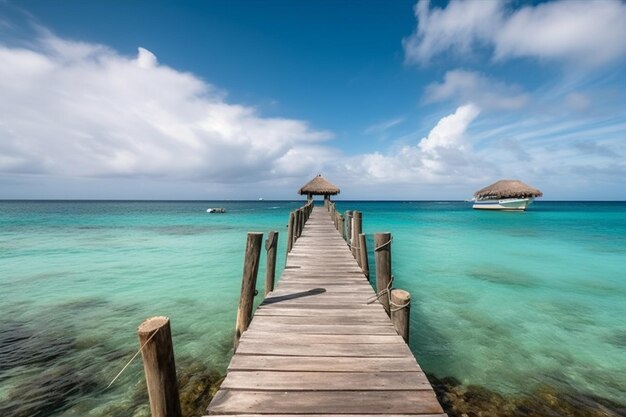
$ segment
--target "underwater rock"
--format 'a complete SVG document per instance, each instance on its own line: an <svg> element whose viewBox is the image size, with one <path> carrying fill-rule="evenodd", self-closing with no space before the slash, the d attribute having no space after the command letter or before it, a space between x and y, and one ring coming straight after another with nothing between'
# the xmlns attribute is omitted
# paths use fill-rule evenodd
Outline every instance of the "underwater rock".
<svg viewBox="0 0 626 417"><path fill-rule="evenodd" d="M62 410L71 400L93 390L96 386L96 381L66 366L52 369L30 377L10 390L7 400L0 405L0 415L15 417L46 417L56 411Z"/></svg>
<svg viewBox="0 0 626 417"><path fill-rule="evenodd" d="M541 386L529 394L503 395L475 385L463 386L459 381L452 377L438 378L429 374L428 378L431 382L444 411L451 417L621 417L626 416L626 406L615 403L608 400L580 393L566 392L550 386Z"/></svg>

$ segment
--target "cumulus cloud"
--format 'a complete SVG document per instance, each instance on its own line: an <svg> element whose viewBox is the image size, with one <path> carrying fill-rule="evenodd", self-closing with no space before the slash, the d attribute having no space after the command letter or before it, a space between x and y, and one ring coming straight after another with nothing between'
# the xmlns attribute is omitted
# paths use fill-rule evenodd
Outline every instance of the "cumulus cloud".
<svg viewBox="0 0 626 417"><path fill-rule="evenodd" d="M285 174L304 175L315 169L320 159L298 157L308 150L319 156L324 154L322 142L332 137L331 133L313 129L305 121L263 116L253 107L229 103L223 92L192 74L179 71L159 63L155 55L145 48L139 48L136 58L124 56L105 46L65 40L46 33L31 48L0 45L0 171L9 174L41 174L71 177L109 177L114 176L198 179L222 182L257 180Z"/></svg>
<svg viewBox="0 0 626 417"><path fill-rule="evenodd" d="M455 112L440 119L427 136L422 138L416 145L406 145L387 154L377 152L361 155L348 159L345 163L345 170L354 176L367 180L381 183L406 182L418 181L422 183L444 183L450 181L463 180L463 176L468 175L474 178L477 173L482 177L481 170L488 171L489 167L481 163L473 153L472 145L466 135L469 125L480 113L480 108L470 103L457 108Z"/></svg>
<svg viewBox="0 0 626 417"><path fill-rule="evenodd" d="M498 109L513 110L522 108L530 101L530 95L522 91L521 87L515 85L511 85L501 82L476 72L460 70L452 70L445 73L444 80L440 83L433 83L426 87L425 98L426 102L437 102L451 99L462 102L471 102L475 103L484 109Z"/></svg>
<svg viewBox="0 0 626 417"><path fill-rule="evenodd" d="M481 1L453 0L444 8L431 8L429 0L420 0L415 7L417 26L415 32L403 40L406 60L410 63L427 63L432 57L450 50L459 53L467 53L479 46L491 47L495 61L516 57L527 57L566 62L585 67L596 67L623 57L626 53L626 43L617 40L626 39L626 4L618 0L608 0L587 2L564 0L525 6L515 10L510 10L506 1Z"/></svg>

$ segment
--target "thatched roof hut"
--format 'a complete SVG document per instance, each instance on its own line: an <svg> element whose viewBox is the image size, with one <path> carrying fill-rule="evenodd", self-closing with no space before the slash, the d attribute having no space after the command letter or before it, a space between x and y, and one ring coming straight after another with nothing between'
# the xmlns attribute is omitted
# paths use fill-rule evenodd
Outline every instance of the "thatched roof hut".
<svg viewBox="0 0 626 417"><path fill-rule="evenodd" d="M324 195L326 200L331 195L336 195L340 193L340 189L338 187L331 183L319 174L305 185L299 189L299 195L307 195L309 200L314 195Z"/></svg>
<svg viewBox="0 0 626 417"><path fill-rule="evenodd" d="M528 185L518 180L500 180L486 187L475 192L474 197L479 200L515 198L521 198L540 197L544 194L539 190Z"/></svg>

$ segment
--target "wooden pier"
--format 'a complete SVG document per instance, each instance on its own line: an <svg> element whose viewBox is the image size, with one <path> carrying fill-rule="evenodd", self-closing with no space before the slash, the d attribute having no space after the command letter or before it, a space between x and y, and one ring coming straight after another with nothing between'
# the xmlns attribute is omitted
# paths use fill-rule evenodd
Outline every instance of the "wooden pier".
<svg viewBox="0 0 626 417"><path fill-rule="evenodd" d="M333 207L329 214L327 207L313 207L307 222L290 218L290 229L297 229L299 237L294 243L290 240L285 270L274 290L270 292L255 313L249 327L244 327L225 379L208 408L209 415L274 416L352 415L369 416L380 415L445 417L431 386L404 340L396 331L383 306L378 301L368 303L376 295L354 256L362 263L364 258L353 254L336 227L345 221L337 218ZM359 226L356 242L362 242Z"/></svg>

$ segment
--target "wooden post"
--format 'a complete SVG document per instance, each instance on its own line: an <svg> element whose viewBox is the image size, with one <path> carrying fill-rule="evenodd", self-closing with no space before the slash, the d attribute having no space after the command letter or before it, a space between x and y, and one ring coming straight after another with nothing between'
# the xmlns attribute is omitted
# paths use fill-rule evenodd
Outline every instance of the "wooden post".
<svg viewBox="0 0 626 417"><path fill-rule="evenodd" d="M338 229L343 239L345 240L345 228L344 230L345 225L345 221L344 217L340 214L338 214L339 221L339 225Z"/></svg>
<svg viewBox="0 0 626 417"><path fill-rule="evenodd" d="M287 254L290 252L293 246L294 240L295 215L293 211L290 214L288 223L287 238Z"/></svg>
<svg viewBox="0 0 626 417"><path fill-rule="evenodd" d="M256 289L256 283L259 265L260 253L263 235L262 233L248 233L245 256L243 273L240 300L237 315L234 345L236 350L240 338L243 333L248 327L251 321L254 298Z"/></svg>
<svg viewBox="0 0 626 417"><path fill-rule="evenodd" d="M393 289L391 292L391 319L395 329L399 335L403 337L404 340L408 345L409 341L410 306L411 297L409 292L399 289Z"/></svg>
<svg viewBox="0 0 626 417"><path fill-rule="evenodd" d="M300 227L301 223L300 221L301 217L301 213L299 209L295 211L295 220L294 243L299 238L300 234Z"/></svg>
<svg viewBox="0 0 626 417"><path fill-rule="evenodd" d="M300 209L299 212L300 213L299 220L299 232L298 236L299 238L302 234L304 227L305 222L304 213L302 209Z"/></svg>
<svg viewBox="0 0 626 417"><path fill-rule="evenodd" d="M182 417L179 396L169 318L160 316L150 318L141 323L138 329L139 342L142 355L152 417Z"/></svg>
<svg viewBox="0 0 626 417"><path fill-rule="evenodd" d="M346 210L346 241L350 246L352 243L350 240L352 239L352 210Z"/></svg>
<svg viewBox="0 0 626 417"><path fill-rule="evenodd" d="M361 260L360 265L362 269L365 276L369 279L369 269L368 256L366 238L365 234L361 233L359 236L359 246L360 258Z"/></svg>
<svg viewBox="0 0 626 417"><path fill-rule="evenodd" d="M379 293L388 288L391 280L391 233L377 233L375 236L375 252L376 274L376 291ZM385 309L389 313L389 308L388 297L385 295L379 298Z"/></svg>
<svg viewBox="0 0 626 417"><path fill-rule="evenodd" d="M266 250L267 254L267 263L265 281L265 297L274 289L275 274L276 262L276 257L278 238L278 231L270 231L267 239L265 245Z"/></svg>
<svg viewBox="0 0 626 417"><path fill-rule="evenodd" d="M359 246L359 241L358 237L362 230L362 213L358 211L353 211L352 226L352 236L351 240L352 244L352 253L356 260L360 260L359 249L358 244Z"/></svg>

